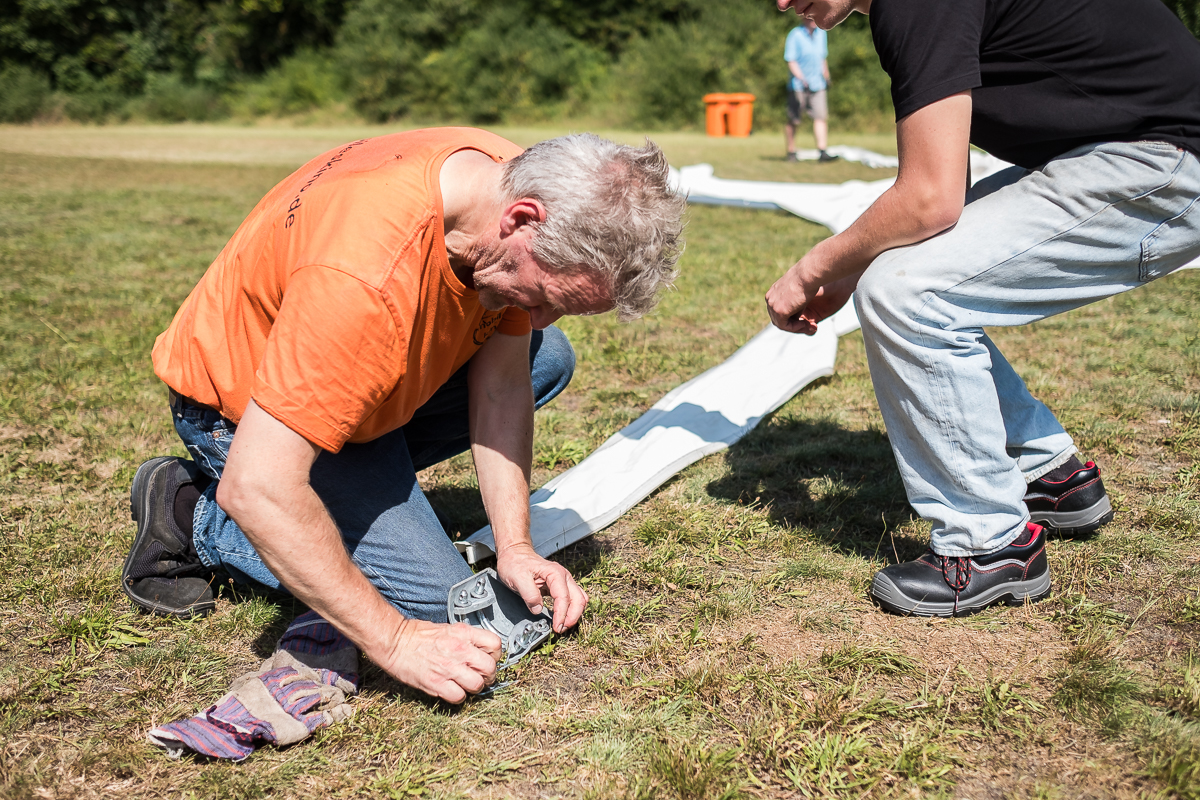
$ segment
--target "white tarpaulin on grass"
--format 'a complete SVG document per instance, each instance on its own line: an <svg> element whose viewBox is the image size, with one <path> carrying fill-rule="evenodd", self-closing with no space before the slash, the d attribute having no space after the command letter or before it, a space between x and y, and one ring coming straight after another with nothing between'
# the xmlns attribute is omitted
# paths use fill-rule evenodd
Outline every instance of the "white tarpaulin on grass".
<svg viewBox="0 0 1200 800"><path fill-rule="evenodd" d="M536 552L546 557L608 526L679 471L703 457L729 447L813 380L834 373L838 337L859 328L853 305L848 303L837 315L821 323L812 337L790 334L769 325L725 361L671 391L634 422L617 433L576 466L560 474L531 495L530 533ZM702 164L671 171L674 185L693 202L766 208L776 207L826 226L836 233L848 227L895 180L851 181L838 185L741 181L715 178L711 165ZM493 554L494 543L489 525L456 544L471 564ZM972 180L976 181L1010 165L986 154L971 152ZM836 154L874 166L895 166L887 156L840 147ZM1187 266L1200 267L1200 258Z"/></svg>
<svg viewBox="0 0 1200 800"><path fill-rule="evenodd" d="M839 184L818 184L746 181L715 178L711 165L699 164L672 171L672 177L679 190L687 193L689 201L695 203L744 206L765 208L776 207L825 226L837 233L848 227L885 191L895 182L894 177L873 181L850 181ZM972 152L970 160L973 183L1012 165L984 153Z"/></svg>
<svg viewBox="0 0 1200 800"><path fill-rule="evenodd" d="M863 148L843 145L836 145L828 148L827 152L844 160L857 162L872 168L898 168L898 158L894 156L883 155ZM819 159L821 151L816 149L803 149L796 152L797 161L814 161Z"/></svg>

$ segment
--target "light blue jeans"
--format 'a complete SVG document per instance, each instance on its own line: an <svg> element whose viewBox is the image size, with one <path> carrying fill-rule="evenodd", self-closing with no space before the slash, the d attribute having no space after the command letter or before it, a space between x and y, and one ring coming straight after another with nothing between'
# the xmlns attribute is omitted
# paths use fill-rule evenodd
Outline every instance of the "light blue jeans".
<svg viewBox="0 0 1200 800"><path fill-rule="evenodd" d="M982 181L969 191L961 219L952 230L918 244L887 251L875 260L861 278L855 295L874 387L909 500L918 514L932 523L932 550L947 557L986 554L1005 547L1023 531L1029 516L1022 500L1028 483L1068 460L1076 445L1047 407L1035 399L984 331L987 326L1017 326L1040 320L1136 287L1167 274L1200 255L1200 159L1166 142L1094 144L1077 148L1033 171L1011 168Z"/></svg>
<svg viewBox="0 0 1200 800"><path fill-rule="evenodd" d="M323 452L313 465L309 481L341 530L349 556L371 582L404 615L437 622L446 622L449 587L473 574L445 532L421 490L416 472L469 449L467 366L463 367L420 408L406 426L368 443L345 445L338 454ZM201 560L211 568L224 570L240 582L284 590L237 525L215 501L215 480L201 496L194 514L194 543ZM202 471L220 480L236 426L214 411L193 406L180 399L171 407L175 429ZM566 388L574 371L574 352L565 335L554 326L532 333L530 353L531 372L536 408L544 405Z"/></svg>

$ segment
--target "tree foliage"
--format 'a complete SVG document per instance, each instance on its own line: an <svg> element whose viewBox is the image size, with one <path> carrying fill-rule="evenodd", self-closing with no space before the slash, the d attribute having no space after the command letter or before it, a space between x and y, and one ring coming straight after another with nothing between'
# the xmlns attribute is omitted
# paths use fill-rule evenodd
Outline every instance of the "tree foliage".
<svg viewBox="0 0 1200 800"><path fill-rule="evenodd" d="M4 0L0 5L0 101L0 117L16 120L38 113L51 95L68 115L85 120L132 112L160 119L206 119L238 108L250 114L287 114L341 101L376 121L408 115L489 122L583 114L617 123L661 126L699 123L701 95L711 91L749 91L759 96L758 119L774 124L782 112L786 79L781 41L796 17L778 14L768 0L595 0L584 6L565 0L483 0L471 5L443 0ZM846 125L870 126L891 116L886 77L880 71L864 17L855 15L830 35L831 113ZM1200 0L1163 0L1195 34L1200 35Z"/></svg>
<svg viewBox="0 0 1200 800"><path fill-rule="evenodd" d="M53 76L57 84L70 92L84 72L98 80L114 79L122 89L140 91L151 72L175 72L187 80L229 81L240 75L260 73L300 47L330 45L341 22L345 0L11 0L0 7L0 61L25 64Z"/></svg>
<svg viewBox="0 0 1200 800"><path fill-rule="evenodd" d="M1164 0L1165 4L1179 17L1194 35L1200 38L1200 0Z"/></svg>

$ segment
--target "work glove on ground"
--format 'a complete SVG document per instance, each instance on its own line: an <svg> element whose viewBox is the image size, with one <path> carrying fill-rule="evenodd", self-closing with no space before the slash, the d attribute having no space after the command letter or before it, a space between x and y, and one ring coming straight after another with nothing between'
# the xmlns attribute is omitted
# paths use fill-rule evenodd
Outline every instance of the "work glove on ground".
<svg viewBox="0 0 1200 800"><path fill-rule="evenodd" d="M358 651L353 643L312 610L296 618L278 642L275 653L256 671L237 678L228 693L206 710L193 717L153 728L147 736L150 743L165 748L170 756L178 757L187 751L214 758L242 761L260 744L288 745L306 739L313 731L351 717L353 710L346 700L358 692Z"/></svg>

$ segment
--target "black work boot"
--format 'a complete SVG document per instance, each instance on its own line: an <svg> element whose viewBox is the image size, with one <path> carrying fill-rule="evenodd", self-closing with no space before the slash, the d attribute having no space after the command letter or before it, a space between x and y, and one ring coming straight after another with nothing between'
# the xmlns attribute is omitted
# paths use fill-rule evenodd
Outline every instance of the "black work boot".
<svg viewBox="0 0 1200 800"><path fill-rule="evenodd" d="M917 560L889 566L875 574L870 591L871 596L886 610L904 615L949 617L970 615L1000 602L1018 606L1026 601L1035 602L1050 595L1051 583L1045 551L1046 537L1043 527L1029 522L1025 532L1005 548L984 556L962 557L941 556L929 550Z"/></svg>
<svg viewBox="0 0 1200 800"><path fill-rule="evenodd" d="M1113 519L1114 514L1101 479L1099 467L1092 461L1083 464L1073 455L1066 463L1040 478L1029 483L1024 501L1030 513L1032 521L1065 535L1084 535L1092 533Z"/></svg>
<svg viewBox="0 0 1200 800"><path fill-rule="evenodd" d="M185 493L196 496L210 481L192 461L173 457L160 457L144 462L136 472L131 490L131 515L137 526L137 532L122 571L122 588L137 606L152 613L185 618L204 615L216 608L211 585L213 572L200 561L193 545L190 517L185 513L176 514L176 497Z"/></svg>

